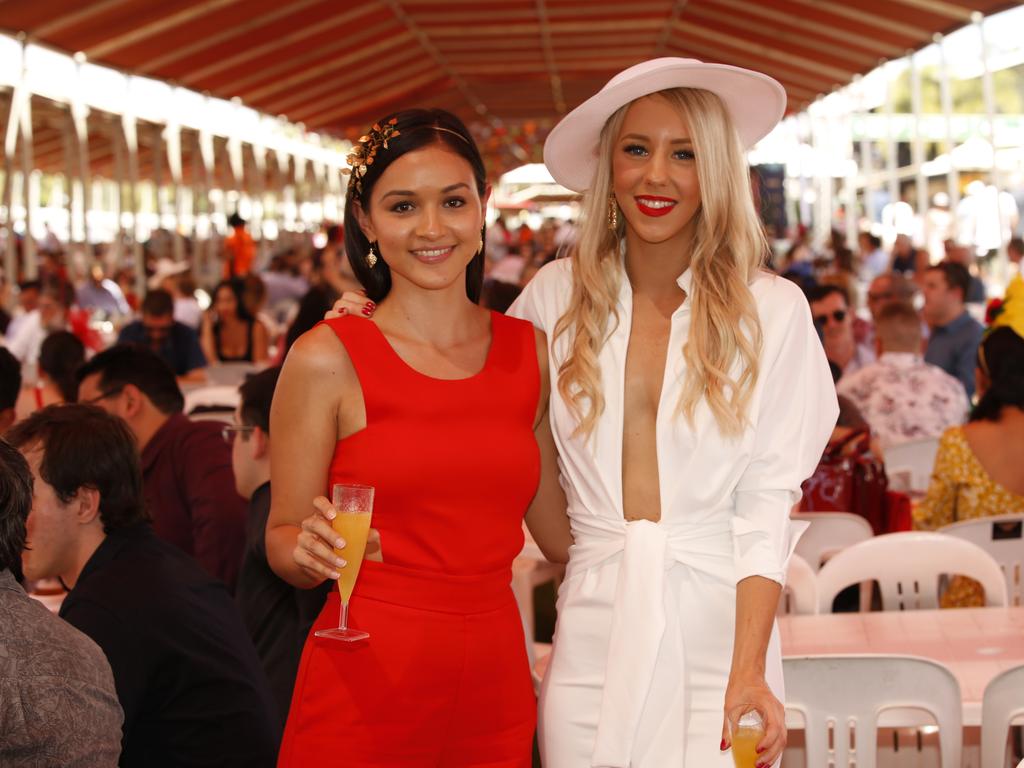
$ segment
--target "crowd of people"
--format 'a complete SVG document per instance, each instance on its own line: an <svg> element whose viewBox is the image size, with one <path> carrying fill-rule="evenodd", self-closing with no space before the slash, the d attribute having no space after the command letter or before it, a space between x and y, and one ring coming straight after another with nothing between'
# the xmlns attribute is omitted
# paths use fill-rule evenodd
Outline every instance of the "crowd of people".
<svg viewBox="0 0 1024 768"><path fill-rule="evenodd" d="M13 681L0 703L3 764L306 766L342 749L354 765L528 765L536 726L543 758L554 768L599 765L680 768L729 764L730 726L751 709L765 722L759 759L772 766L785 746L780 647L774 617L796 531L788 518L802 486L846 420L866 425L878 452L915 439L942 438L933 484L915 511L920 527L1024 508L1024 488L1015 470L1024 451L1024 283L1018 275L989 331L977 319L978 278L954 243L934 265L899 238L889 253L867 232L856 255L836 237L830 260L811 259L798 241L774 274L751 197L743 151L771 129L785 110L781 85L758 73L683 59L658 59L625 70L550 133L545 158L556 180L584 195L579 221L510 232L502 221L485 227L488 186L480 153L464 124L444 110L403 110L380 120L355 149L344 223L259 265L256 245L236 215L222 254L222 278L208 295L198 291L189 265L153 252L143 298L92 266L77 281L58 253L47 255L38 280L22 282L0 354L0 607L0 680ZM546 557L567 564L554 651L538 712L508 570L523 543L523 519ZM359 572L352 614L373 638L343 649L310 633L336 623L345 543L332 528L331 483L375 485L375 551ZM248 367L229 423L185 414L186 393L233 364ZM68 591L56 617L30 600L21 588L49 578ZM968 602L972 585L955 583L949 601Z"/></svg>

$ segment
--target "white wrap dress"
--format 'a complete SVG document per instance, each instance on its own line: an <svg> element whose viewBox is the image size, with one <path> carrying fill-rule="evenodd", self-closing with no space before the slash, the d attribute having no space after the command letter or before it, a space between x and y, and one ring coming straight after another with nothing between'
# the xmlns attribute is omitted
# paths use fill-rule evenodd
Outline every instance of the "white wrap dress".
<svg viewBox="0 0 1024 768"><path fill-rule="evenodd" d="M508 314L529 320L548 335L552 379L550 415L575 543L559 595L553 653L541 693L539 730L544 768L706 768L732 765L730 754L719 752L724 700L734 637L736 583L755 574L783 583L789 556L802 529L789 520L790 509L799 498L801 482L813 472L839 415L833 381L804 296L787 280L762 272L751 285L763 332L760 373L749 411L750 425L738 439L723 438L707 405L698 407L692 429L676 409L686 368L682 351L690 326L690 301L685 301L672 316L665 374L656 425L661 521L624 521L622 493L623 382L632 311L632 290L624 274L618 304L619 319L599 356L606 406L591 439L572 435L577 425L554 380L571 344L571 332L554 339L555 324L569 306L572 262L563 258L544 267L527 286ZM783 700L780 647L776 628L767 653L767 679L779 699ZM677 281L688 296L692 277L688 269Z"/></svg>

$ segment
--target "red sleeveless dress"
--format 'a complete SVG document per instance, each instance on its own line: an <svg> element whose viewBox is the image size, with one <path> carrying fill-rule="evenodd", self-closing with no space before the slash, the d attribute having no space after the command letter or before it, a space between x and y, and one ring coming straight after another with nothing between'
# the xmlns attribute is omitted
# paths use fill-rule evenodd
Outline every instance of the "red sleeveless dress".
<svg viewBox="0 0 1024 768"><path fill-rule="evenodd" d="M363 562L350 604L350 626L370 632L369 640L351 643L313 637L313 630L337 626L340 603L335 589L306 640L278 764L291 767L411 768L476 766L526 768L530 766L536 708L520 616L510 588L512 561L523 545L521 522L539 481L539 454L532 431L539 395L539 377L533 327L527 323L492 312L492 341L483 370L463 380L438 380L415 371L402 360L373 322L346 316L325 322L343 343L358 375L365 403L367 427L336 444L327 483L352 482L375 486L372 525L380 531L384 563Z"/></svg>

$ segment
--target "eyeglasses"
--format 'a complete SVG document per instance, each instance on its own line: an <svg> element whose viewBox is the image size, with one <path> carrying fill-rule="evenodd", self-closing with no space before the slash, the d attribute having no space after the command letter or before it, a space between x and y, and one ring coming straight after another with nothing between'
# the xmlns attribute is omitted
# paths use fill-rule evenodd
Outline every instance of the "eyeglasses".
<svg viewBox="0 0 1024 768"><path fill-rule="evenodd" d="M233 445L236 435L241 434L247 435L256 429L256 427L244 425L227 425L221 431L222 438L229 445Z"/></svg>
<svg viewBox="0 0 1024 768"><path fill-rule="evenodd" d="M94 405L106 399L117 396L123 391L124 387L116 387L93 398L88 400L80 400L79 403L86 405Z"/></svg>
<svg viewBox="0 0 1024 768"><path fill-rule="evenodd" d="M825 326L830 318L838 323L842 323L847 318L847 310L835 310L831 314L825 313L827 314L818 315L813 318L815 325L820 326Z"/></svg>

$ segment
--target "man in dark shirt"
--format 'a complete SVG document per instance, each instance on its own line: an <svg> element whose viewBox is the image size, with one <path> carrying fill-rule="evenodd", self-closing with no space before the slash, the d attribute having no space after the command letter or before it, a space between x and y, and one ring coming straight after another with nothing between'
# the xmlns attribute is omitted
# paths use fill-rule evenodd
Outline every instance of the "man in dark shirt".
<svg viewBox="0 0 1024 768"><path fill-rule="evenodd" d="M0 439L0 625L0 765L9 768L29 768L33 766L115 766L121 751L122 715L110 666L101 649L84 634L52 614L45 606L27 596L12 574L12 568L20 563L26 540L26 521L33 503L33 478L25 458L11 445Z"/></svg>
<svg viewBox="0 0 1024 768"><path fill-rule="evenodd" d="M246 502L236 493L229 449L221 437L219 424L206 421L192 421L182 414L183 397L171 370L155 352L136 345L118 345L97 355L78 370L80 402L96 405L125 420L136 437L142 456L145 500L157 535L195 557L208 573L222 580L233 592L241 561L245 538Z"/></svg>
<svg viewBox="0 0 1024 768"><path fill-rule="evenodd" d="M271 404L280 368L270 368L251 377L240 387L241 403L235 415L236 424L225 428L224 433L232 445L232 460L238 493L250 500L245 553L236 593L237 602L268 677L279 708L280 721L282 725L287 716L300 658L306 636L323 606L332 583L328 582L311 590L296 589L277 576L268 565L265 544L265 532L271 503L269 422Z"/></svg>
<svg viewBox="0 0 1024 768"><path fill-rule="evenodd" d="M969 400L973 395L975 388L974 371L977 351L984 331L984 327L965 310L965 298L968 293L970 274L963 265L947 261L927 268L924 274L922 284L924 304L921 312L931 331L924 357L926 362L939 367L962 382Z"/></svg>
<svg viewBox="0 0 1024 768"><path fill-rule="evenodd" d="M130 323L123 328L118 339L118 343L132 343L144 345L159 354L183 381L206 381L205 370L208 363L200 345L196 331L173 318L173 299L169 293L161 289L155 289L148 292L142 304L142 320Z"/></svg>
<svg viewBox="0 0 1024 768"><path fill-rule="evenodd" d="M141 470L134 438L124 422L92 406L74 404L44 408L17 425L8 436L29 462L35 487L34 501L28 520L28 546L22 557L28 578L59 577L70 589L59 615L94 640L104 652L110 664L124 716L122 766L273 766L280 732L266 679L239 615L224 586L204 573L193 560L155 536L144 514Z"/></svg>
<svg viewBox="0 0 1024 768"><path fill-rule="evenodd" d="M15 408L20 391L22 380L20 362L5 348L0 346L0 436L14 423L16 417Z"/></svg>

